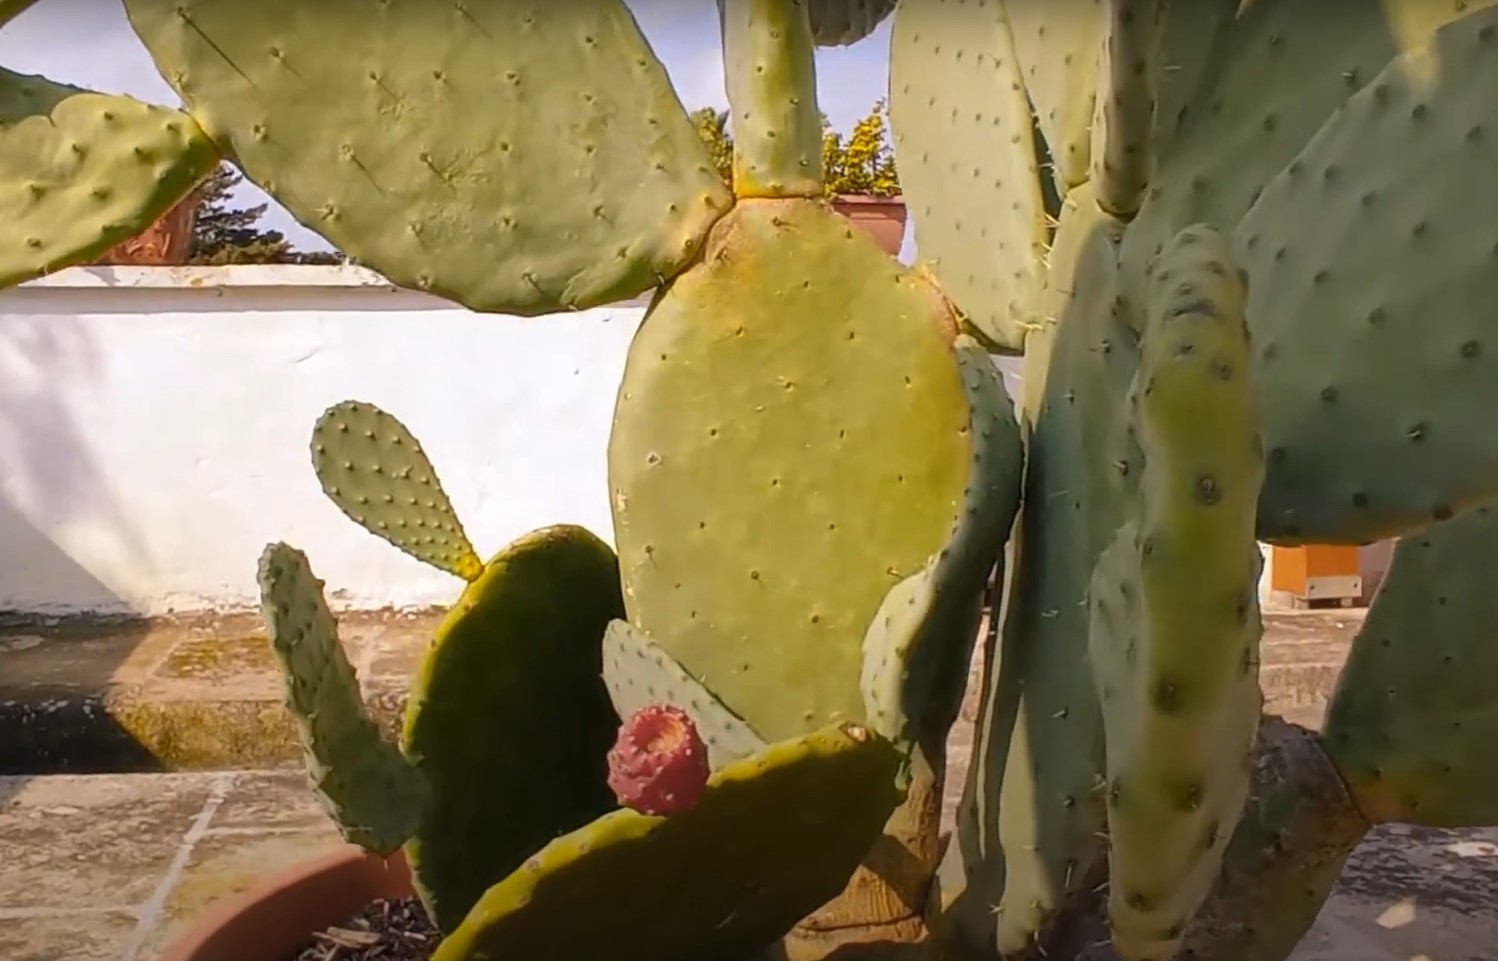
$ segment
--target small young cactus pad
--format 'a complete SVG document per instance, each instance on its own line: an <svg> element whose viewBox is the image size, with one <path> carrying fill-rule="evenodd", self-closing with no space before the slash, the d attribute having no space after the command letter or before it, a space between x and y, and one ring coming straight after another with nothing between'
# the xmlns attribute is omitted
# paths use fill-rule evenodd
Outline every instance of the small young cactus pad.
<svg viewBox="0 0 1498 961"><path fill-rule="evenodd" d="M662 702L677 706L690 717L707 747L709 764L713 770L757 752L765 746L763 739L715 697L710 690L688 672L644 632L623 620L610 622L603 641L603 678L619 717L628 717L650 704Z"/></svg>
<svg viewBox="0 0 1498 961"><path fill-rule="evenodd" d="M442 622L413 682L403 735L403 749L433 785L433 802L407 850L417 885L438 927L451 931L485 890L551 839L615 808L603 761L619 724L601 680L600 644L608 623L624 614L616 559L609 546L581 527L559 525L532 532L502 549L465 591Z"/></svg>
<svg viewBox="0 0 1498 961"><path fill-rule="evenodd" d="M551 842L483 896L460 928L442 942L432 961L467 961L474 958L607 958L611 961L685 961L748 958L785 935L798 921L841 891L901 798L894 786L902 755L893 746L858 725L832 726L768 747L713 774L695 807L666 819L621 809Z"/></svg>
<svg viewBox="0 0 1498 961"><path fill-rule="evenodd" d="M0 69L0 224L0 289L100 256L111 247L141 233L184 198L220 161L212 144L193 119L179 111L143 103L124 96L102 94Z"/></svg>
<svg viewBox="0 0 1498 961"><path fill-rule="evenodd" d="M287 705L296 719L305 754L306 765L318 795L345 839L379 855L390 855L414 834L429 802L428 785L394 745L384 740L365 708L357 678L338 639L336 623L304 553L283 543L269 544L260 557L258 572L263 612L271 645L285 680Z"/></svg>
<svg viewBox="0 0 1498 961"><path fill-rule="evenodd" d="M367 530L422 561L470 582L477 579L484 567L464 531L434 469L418 441L399 419L371 404L346 400L326 410L314 427L311 443L312 463L326 494L344 513Z"/></svg>
<svg viewBox="0 0 1498 961"><path fill-rule="evenodd" d="M951 299L980 331L1005 349L1020 351L1030 328L1038 322L1047 227L1032 119L1001 0L927 0L900 4L894 16L890 44L890 117L903 194L914 216L916 245ZM975 185L1000 185L1001 189L971 189Z"/></svg>
<svg viewBox="0 0 1498 961"><path fill-rule="evenodd" d="M131 22L163 74L210 133L229 147L246 175L338 248L397 283L447 297L475 310L535 315L608 303L640 294L681 270L696 253L708 229L732 202L665 73L622 0L528 0L434 4L424 0L354 0L339 3L263 0L249 5L208 0L126 0Z"/></svg>
<svg viewBox="0 0 1498 961"><path fill-rule="evenodd" d="M916 572L943 546L961 512L975 446L961 375L950 348L954 324L948 307L931 284L882 253L872 240L818 202L805 200L743 200L714 231L703 262L683 275L654 303L632 344L620 390L609 450L611 498L630 618L763 737L777 741L840 720L863 719L861 680L863 635L889 587Z"/></svg>
<svg viewBox="0 0 1498 961"><path fill-rule="evenodd" d="M647 815L675 815L691 809L702 795L710 773L707 749L691 717L680 708L670 705L647 705L629 716L621 726L615 743L608 753L608 783L623 806Z"/></svg>

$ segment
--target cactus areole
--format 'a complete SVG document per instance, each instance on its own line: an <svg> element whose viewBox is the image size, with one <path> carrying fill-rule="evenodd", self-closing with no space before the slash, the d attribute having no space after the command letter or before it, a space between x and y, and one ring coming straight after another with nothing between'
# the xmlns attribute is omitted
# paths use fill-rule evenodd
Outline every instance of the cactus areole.
<svg viewBox="0 0 1498 961"><path fill-rule="evenodd" d="M649 705L638 710L621 726L617 741L608 754L608 783L623 805L648 815L671 815L691 809L702 794L710 774L707 749L690 716L679 708L668 705Z"/></svg>

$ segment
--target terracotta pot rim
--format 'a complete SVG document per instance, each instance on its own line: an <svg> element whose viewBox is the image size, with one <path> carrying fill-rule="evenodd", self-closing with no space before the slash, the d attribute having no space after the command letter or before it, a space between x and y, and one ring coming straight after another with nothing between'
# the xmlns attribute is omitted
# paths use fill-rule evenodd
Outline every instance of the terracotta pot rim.
<svg viewBox="0 0 1498 961"><path fill-rule="evenodd" d="M879 197L870 195L854 194L835 194L834 203L840 204L877 206L905 206L902 195L896 195L888 197Z"/></svg>
<svg viewBox="0 0 1498 961"><path fill-rule="evenodd" d="M411 874L400 851L384 859L347 844L330 854L294 865L271 875L241 895L220 901L200 915L186 932L168 944L156 961L285 961L320 930L343 922L377 899L412 896Z"/></svg>

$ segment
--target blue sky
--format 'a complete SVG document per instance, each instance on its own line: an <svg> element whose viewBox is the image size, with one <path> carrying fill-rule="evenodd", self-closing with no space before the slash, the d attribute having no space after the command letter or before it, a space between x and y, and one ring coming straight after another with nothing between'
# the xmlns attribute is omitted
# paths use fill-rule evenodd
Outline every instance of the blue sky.
<svg viewBox="0 0 1498 961"><path fill-rule="evenodd" d="M132 33L119 0L42 0L0 31L0 63L15 71L43 74L55 80L174 106L180 101L158 75L147 54ZM652 45L665 65L686 108L727 107L714 0L626 0ZM888 21L876 33L851 47L823 49L818 54L819 100L836 129L847 131L887 90ZM266 225L282 230L302 249L322 249L328 246L273 204L265 219ZM245 204L259 203L265 196L247 184L241 195Z"/></svg>

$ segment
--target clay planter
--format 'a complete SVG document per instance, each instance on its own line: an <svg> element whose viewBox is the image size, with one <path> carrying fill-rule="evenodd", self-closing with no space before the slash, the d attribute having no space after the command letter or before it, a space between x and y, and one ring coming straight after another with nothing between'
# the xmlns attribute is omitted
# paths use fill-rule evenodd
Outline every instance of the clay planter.
<svg viewBox="0 0 1498 961"><path fill-rule="evenodd" d="M850 195L838 195L832 203L833 208L875 239L876 243L891 256L897 256L902 245L908 210L901 197L884 198Z"/></svg>
<svg viewBox="0 0 1498 961"><path fill-rule="evenodd" d="M191 930L168 946L156 961L285 961L311 942L316 933L348 921L375 900L405 898L413 895L409 870L400 852L384 860L350 845L331 855L273 876L240 897L223 902L201 916Z"/></svg>

